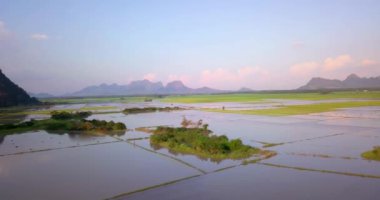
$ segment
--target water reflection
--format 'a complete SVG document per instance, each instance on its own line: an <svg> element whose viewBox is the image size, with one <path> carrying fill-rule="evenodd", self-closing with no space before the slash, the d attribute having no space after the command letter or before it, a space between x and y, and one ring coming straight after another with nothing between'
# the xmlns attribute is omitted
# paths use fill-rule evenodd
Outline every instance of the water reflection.
<svg viewBox="0 0 380 200"><path fill-rule="evenodd" d="M230 160L217 160L173 151L151 144L148 139L136 139L145 138L150 134L134 131L111 134L95 135L72 131L33 131L35 132L16 133L0 136L0 156L0 166L4 176L0 176L0 199L26 199L31 196L41 199L100 199L189 176L200 173L175 160L180 160L205 171L209 172L240 164L242 161ZM193 120L202 119L207 122L215 133L225 134L230 138L241 138L245 144L252 144L251 140L273 143L292 142L281 146L270 147L280 155L267 160L266 163L351 173L380 175L379 163L360 160L360 153L371 148L380 141L378 119L358 119L323 116L316 118L305 118L305 116L289 117L271 117L225 114L186 110L168 113L151 113L126 116L120 113L92 115L90 119L112 120L125 123L130 128L165 125L179 126L183 115ZM206 199L232 199L239 193L239 199L250 199L254 196L259 199L308 199L312 196L316 199L372 199L379 195L379 180L291 169L285 169L254 164L230 169L189 180L128 196L128 199ZM304 154L322 154L331 156L352 157L357 159L320 158L311 156L286 155L286 152ZM56 150L14 155L9 154L50 149ZM133 139L134 146L110 136L117 136L124 140ZM57 108L75 108L74 104ZM151 149L168 157L160 156L150 151ZM370 117L378 115L378 111L374 112ZM25 116L21 116L20 120L25 120ZM357 116L365 116L358 112ZM166 159L173 156L175 159ZM23 192L18 191L23 187Z"/></svg>
<svg viewBox="0 0 380 200"><path fill-rule="evenodd" d="M77 147L85 145L107 143L120 141L110 135L102 134L101 135L87 134L78 132L52 131L49 132L45 131L34 131L32 132L16 133L1 136L0 149L0 155L5 155L37 151L44 150L65 148L68 147ZM113 135L119 134L124 136L125 132L119 132L117 133L113 133Z"/></svg>
<svg viewBox="0 0 380 200"><path fill-rule="evenodd" d="M0 135L0 146L2 144L5 138L5 136L4 135Z"/></svg>
<svg viewBox="0 0 380 200"><path fill-rule="evenodd" d="M178 156L184 156L191 155L197 157L199 160L204 161L209 161L214 163L219 164L224 160L226 160L227 159L223 159L209 158L204 156L181 152L170 150L172 149L168 149L157 144L150 143L151 148L156 151L163 149L165 149L172 155L177 157Z"/></svg>

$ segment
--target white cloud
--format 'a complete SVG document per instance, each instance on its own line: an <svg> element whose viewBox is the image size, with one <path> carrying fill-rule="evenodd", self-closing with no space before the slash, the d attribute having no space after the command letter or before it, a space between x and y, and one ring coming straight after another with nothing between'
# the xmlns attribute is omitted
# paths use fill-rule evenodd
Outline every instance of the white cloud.
<svg viewBox="0 0 380 200"><path fill-rule="evenodd" d="M379 64L380 63L374 60L369 59L367 58L368 59L363 59L360 63L361 66L371 66Z"/></svg>
<svg viewBox="0 0 380 200"><path fill-rule="evenodd" d="M346 66L352 62L352 59L350 55L340 55L334 58L332 58L330 57L325 59L323 65L323 70L326 71L333 71L337 70Z"/></svg>
<svg viewBox="0 0 380 200"><path fill-rule="evenodd" d="M255 67L227 68L206 69L197 74L181 74L172 74L167 77L167 82L178 80L193 88L205 86L220 89L235 90L243 87L247 87L258 90L265 89L294 89L304 84L313 77L323 77L333 79L343 79L352 73L367 77L372 76L378 76L380 72L379 63L369 59L354 59L349 55L344 54L333 57L329 57L316 61L301 62L293 65L283 71L265 68L260 66ZM145 77L156 77L148 73ZM365 65L369 65L366 67L361 67Z"/></svg>
<svg viewBox="0 0 380 200"><path fill-rule="evenodd" d="M34 35L33 33L30 37L31 39L36 40L45 40L49 39L49 36L45 34L39 33L35 33Z"/></svg>
<svg viewBox="0 0 380 200"><path fill-rule="evenodd" d="M269 84L273 79L273 74L266 70L260 67L242 67L244 68L232 69L219 68L212 70L206 70L202 71L199 80L196 80L203 86L208 86L217 88L232 89L237 89L244 86L247 87L259 88L263 88Z"/></svg>
<svg viewBox="0 0 380 200"><path fill-rule="evenodd" d="M294 76L308 76L312 75L319 66L320 65L316 62L312 61L313 62L308 62L300 63L293 65L290 68L290 74Z"/></svg>
<svg viewBox="0 0 380 200"><path fill-rule="evenodd" d="M316 76L327 78L342 79L346 78L348 74L354 73L360 76L370 77L373 76L378 76L380 73L380 69L379 67L380 63L374 60L366 58L364 59L354 59L349 55L340 55L336 57L329 57L321 61L315 61L300 63L294 65L289 68L289 74L295 78L295 79L304 80L310 79L312 77L318 77Z"/></svg>

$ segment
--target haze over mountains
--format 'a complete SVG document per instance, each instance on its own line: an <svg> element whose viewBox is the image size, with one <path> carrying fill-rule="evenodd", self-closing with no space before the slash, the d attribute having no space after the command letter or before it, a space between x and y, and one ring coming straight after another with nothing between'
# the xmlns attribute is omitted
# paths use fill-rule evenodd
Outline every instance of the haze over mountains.
<svg viewBox="0 0 380 200"><path fill-rule="evenodd" d="M182 94L208 94L219 93L242 92L255 92L254 90L244 87L238 90L233 91L231 90L221 90L204 87L194 89L186 86L180 81L174 81L170 82L166 85L163 85L162 82L152 82L148 80L139 80L137 81L133 81L127 85L109 84L102 84L94 86L90 86L76 92L64 95L61 97L77 97L100 96L112 96L135 95L159 95ZM305 85L296 90L309 90L332 89L361 89L380 88L380 76L367 78L358 76L355 74L351 74L345 80L328 79L317 77L313 78ZM0 107L9 106L35 104L40 102L35 98L50 98L55 96L45 93L39 93L35 94L26 92L14 83L0 71Z"/></svg>
<svg viewBox="0 0 380 200"><path fill-rule="evenodd" d="M194 89L186 86L180 81L169 82L165 87L161 82L152 82L148 80L137 80L139 81L134 81L126 85L110 84L111 85L104 84L87 87L79 91L64 96L80 97L81 96L110 96L133 95L142 95L165 94L211 94L216 93L239 92L255 92L252 89L244 87L235 91L214 89L207 87L198 88ZM331 89L343 89L376 88L380 88L380 77L362 78L354 74L350 74L345 80L341 81L336 79L332 80L323 78L313 78L305 85L297 89L299 90L308 90Z"/></svg>
<svg viewBox="0 0 380 200"><path fill-rule="evenodd" d="M355 74L351 74L344 80L343 81L335 79L328 79L317 77L313 78L305 85L297 89L300 90L308 90L329 89L351 89L380 88L380 76L367 78L364 77L362 78Z"/></svg>
<svg viewBox="0 0 380 200"><path fill-rule="evenodd" d="M3 74L1 70L0 71L0 107L12 106L21 105L26 105L35 104L39 103L37 99L34 98L29 96L26 91L11 81L8 77Z"/></svg>
<svg viewBox="0 0 380 200"><path fill-rule="evenodd" d="M108 96L131 95L140 95L163 94L196 94L215 93L219 93L224 91L206 87L198 88L194 89L190 88L185 85L180 81L174 81L170 82L165 86L160 82L152 82L148 80L139 80L137 81L133 81L127 85L109 84L111 85L103 84L95 86L90 86L85 88L81 90L70 94L66 94L65 96L71 96L75 97L80 96Z"/></svg>

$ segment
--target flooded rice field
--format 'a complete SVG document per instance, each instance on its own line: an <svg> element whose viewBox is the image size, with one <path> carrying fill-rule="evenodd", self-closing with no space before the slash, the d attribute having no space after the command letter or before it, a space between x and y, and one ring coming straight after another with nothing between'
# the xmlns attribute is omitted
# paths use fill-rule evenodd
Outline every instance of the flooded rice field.
<svg viewBox="0 0 380 200"><path fill-rule="evenodd" d="M280 103L289 105L302 102L282 101L265 104L226 103L182 105L178 104L173 105L194 109L169 112L161 112L125 115L117 112L127 107L166 106L174 106L157 102L126 104L92 104L91 106L107 106L108 113L92 115L88 118L126 123L128 129L125 134L118 136L90 136L65 133L51 133L44 131L27 132L7 135L0 138L0 199L145 199L259 199L377 199L380 195L380 162L364 160L360 154L380 144L380 107L366 107L343 109L337 111L314 114L282 117L274 117L204 112L197 108L219 108L223 106L233 109L272 106ZM228 136L230 138L241 138L245 144L278 152L276 156L255 163L243 164L238 160L212 160L190 155L172 152L164 148L159 149L150 145L149 138L150 134L136 130L142 127L171 126L179 126L183 116L192 120L203 120L215 134ZM89 105L81 104L67 104L48 109L78 109ZM28 120L32 118L44 118L48 115L24 115L18 120Z"/></svg>

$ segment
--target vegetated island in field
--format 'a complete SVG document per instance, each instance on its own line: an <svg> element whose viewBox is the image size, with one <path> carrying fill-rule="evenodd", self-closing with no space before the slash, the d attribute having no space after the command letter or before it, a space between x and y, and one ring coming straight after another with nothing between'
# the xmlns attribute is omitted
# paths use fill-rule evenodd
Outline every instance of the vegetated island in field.
<svg viewBox="0 0 380 200"><path fill-rule="evenodd" d="M168 112L172 111L183 110L183 108L177 107L147 107L141 108L135 107L133 108L127 108L123 110L123 113L126 114L135 114L142 113L159 112Z"/></svg>
<svg viewBox="0 0 380 200"><path fill-rule="evenodd" d="M219 136L213 135L211 130L208 129L208 124L203 124L202 119L197 122L193 122L184 118L181 124L183 127L156 127L158 128L151 133L153 133L150 137L150 143L153 148L158 149L164 147L175 153L192 154L196 155L201 158L209 158L213 161L219 161L225 159L232 159L237 160L249 158L254 155L268 157L275 155L275 152L261 150L258 148L252 147L248 145L244 145L240 139L234 139L230 140L227 136L223 135Z"/></svg>
<svg viewBox="0 0 380 200"><path fill-rule="evenodd" d="M94 135L101 135L108 134L106 135L124 134L126 128L125 124L119 122L117 123L110 121L109 122L102 120L89 120L83 119L93 114L90 112L76 112L72 113L63 111L52 111L50 119L38 120L30 120L30 121L13 124L8 124L0 125L0 135L5 135L17 132L31 131L35 130L58 131L70 131L70 133L78 133L76 134L84 133Z"/></svg>
<svg viewBox="0 0 380 200"><path fill-rule="evenodd" d="M371 160L380 161L380 146L376 146L373 148L374 149L363 153L362 154L361 156L366 159Z"/></svg>

